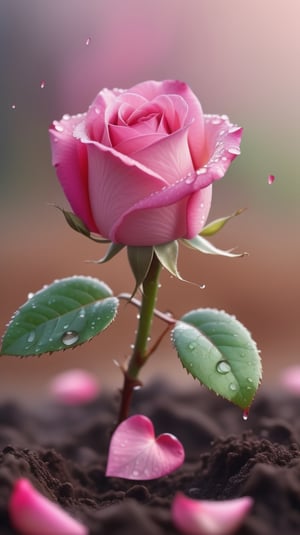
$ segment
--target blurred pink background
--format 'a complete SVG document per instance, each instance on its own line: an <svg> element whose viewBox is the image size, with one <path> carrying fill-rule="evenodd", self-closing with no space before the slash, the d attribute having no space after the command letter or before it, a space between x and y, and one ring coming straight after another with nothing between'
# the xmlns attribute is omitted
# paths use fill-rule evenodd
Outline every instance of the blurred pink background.
<svg viewBox="0 0 300 535"><path fill-rule="evenodd" d="M9 0L0 5L1 124L0 129L1 146L0 220L1 226L0 331L13 313L26 299L28 293L57 278L74 274L88 274L104 280L117 292L132 290L133 283L124 254L103 267L85 263L86 259L100 259L105 249L76 234L68 228L59 212L48 204L53 203L67 207L50 160L48 125L65 114L85 111L97 92L105 86L126 88L145 79L177 78L186 81L198 96L206 113L228 114L232 121L244 126L242 153L223 180L215 185L211 220L246 206L247 211L229 224L214 241L218 246L250 252L248 257L234 260L208 257L186 252L181 255L180 268L184 277L205 285L203 290L179 282L164 273L159 301L159 308L171 310L176 317L190 309L205 306L222 308L235 315L250 329L262 352L266 382L276 381L280 368L299 361L299 311L300 295L299 272L299 139L300 35L299 30L300 0L254 0L250 2L209 0L54 0L50 2ZM49 377L62 370L80 366L95 372L107 387L121 385L121 375L111 360L123 360L129 353L135 327L136 310L122 306L118 319L111 328L87 345L75 350L29 359L2 358L0 362L0 391L2 396L31 394L44 391ZM141 378L146 380L158 374L181 385L195 384L183 370L169 342L165 340L160 349L145 368ZM155 334L159 334L163 326L155 321ZM272 185L268 184L269 173L277 177Z"/></svg>

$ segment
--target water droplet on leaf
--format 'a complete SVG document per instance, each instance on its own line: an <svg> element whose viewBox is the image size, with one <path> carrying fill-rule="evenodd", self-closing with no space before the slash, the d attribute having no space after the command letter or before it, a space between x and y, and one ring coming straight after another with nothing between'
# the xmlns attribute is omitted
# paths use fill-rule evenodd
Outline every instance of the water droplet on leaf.
<svg viewBox="0 0 300 535"><path fill-rule="evenodd" d="M229 363L227 361L223 360L222 360L217 363L216 368L217 372L224 375L230 372L231 371L231 367Z"/></svg>
<svg viewBox="0 0 300 535"><path fill-rule="evenodd" d="M34 341L35 337L35 333L33 330L29 335L27 339L28 342L31 343Z"/></svg>
<svg viewBox="0 0 300 535"><path fill-rule="evenodd" d="M245 408L247 409L244 409L242 417L244 421L247 421L248 420L249 412L249 408Z"/></svg>
<svg viewBox="0 0 300 535"><path fill-rule="evenodd" d="M229 389L232 391L237 391L238 387L235 383L231 383L229 386Z"/></svg>
<svg viewBox="0 0 300 535"><path fill-rule="evenodd" d="M62 337L62 343L67 346L70 346L74 344L78 341L79 337L79 335L77 332L73 331L66 331Z"/></svg>
<svg viewBox="0 0 300 535"><path fill-rule="evenodd" d="M188 348L190 351L194 351L196 346L195 344L191 342L191 343L188 344Z"/></svg>

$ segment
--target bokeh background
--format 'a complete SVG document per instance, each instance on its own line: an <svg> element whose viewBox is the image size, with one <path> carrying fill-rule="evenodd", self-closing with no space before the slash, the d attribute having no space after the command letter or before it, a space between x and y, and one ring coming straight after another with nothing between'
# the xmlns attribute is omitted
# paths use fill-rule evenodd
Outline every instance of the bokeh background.
<svg viewBox="0 0 300 535"><path fill-rule="evenodd" d="M244 128L242 155L237 159L224 179L215 185L211 218L229 214L239 208L247 207L245 213L231 222L214 241L217 246L249 252L249 257L234 260L202 256L188 251L181 255L180 268L184 277L205 286L205 290L182 283L163 273L159 302L160 309L172 311L176 317L192 308L207 306L222 308L236 315L251 331L261 350L265 372L264 382L276 382L280 369L299 360L299 191L299 170L300 4L297 0L156 0L0 0L0 68L1 76L0 171L1 276L0 327L2 332L12 313L27 299L28 293L57 278L77 274L88 274L105 280L117 293L132 290L133 282L124 254L102 268L84 261L102 257L104 249L73 232L65 223L61 215L50 203L68 208L51 165L47 126L65 113L73 114L84 111L100 89L106 86L126 88L142 80L174 78L186 81L198 96L206 113L224 113ZM0 361L0 395L31 396L46 390L48 379L60 371L77 366L96 372L103 384L111 388L121 384L120 372L113 363L113 358L122 362L129 353L135 327L136 310L122 306L118 319L105 333L87 345L77 349L39 358L21 359L2 357ZM167 339L142 374L144 381L157 374L185 386L194 382L183 370ZM155 320L154 335L158 336L163 326ZM268 185L268 174L276 175L275 183Z"/></svg>

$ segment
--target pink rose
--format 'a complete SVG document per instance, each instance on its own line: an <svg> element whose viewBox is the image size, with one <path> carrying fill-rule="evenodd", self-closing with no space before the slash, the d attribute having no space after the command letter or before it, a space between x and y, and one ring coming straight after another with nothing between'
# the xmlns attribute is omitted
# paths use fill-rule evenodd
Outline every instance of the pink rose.
<svg viewBox="0 0 300 535"><path fill-rule="evenodd" d="M224 175L231 162L239 152L242 129L230 123L226 116L204 115L198 100L187 84L177 81L168 80L163 82L149 81L141 83L127 90L101 90L86 113L74 116L63 116L62 121L54 121L50 129L53 162L60 182L74 212L85 224L91 232L96 232L115 243L134 246L145 246L156 245L182 238L190 239L197 235L206 221L211 205L212 183Z"/></svg>

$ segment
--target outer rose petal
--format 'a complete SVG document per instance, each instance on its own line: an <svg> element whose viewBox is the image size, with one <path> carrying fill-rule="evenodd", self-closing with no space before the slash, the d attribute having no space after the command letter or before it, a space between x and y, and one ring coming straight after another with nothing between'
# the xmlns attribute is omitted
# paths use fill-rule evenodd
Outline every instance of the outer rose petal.
<svg viewBox="0 0 300 535"><path fill-rule="evenodd" d="M89 193L92 211L98 230L101 235L115 242L113 228L115 224L123 214L129 210L132 205L139 201L141 197L148 197L154 192L160 189L166 184L160 177L132 159L109 148L94 142L87 142L87 146L89 162ZM129 242L124 242L127 246Z"/></svg>
<svg viewBox="0 0 300 535"><path fill-rule="evenodd" d="M52 152L52 163L56 169L57 175L66 196L74 212L86 225L90 231L97 231L97 229L91 213L88 188L88 167L86 147L77 139L73 135L74 130L78 123L82 121L82 116L77 116L63 119L59 122L55 121L51 126L49 130Z"/></svg>
<svg viewBox="0 0 300 535"><path fill-rule="evenodd" d="M212 193L212 185L205 188L201 189L196 193L192 195L189 201L187 209L187 215L186 232L183 238L190 239L196 236L201 230L204 226L208 216L210 209L211 205Z"/></svg>

